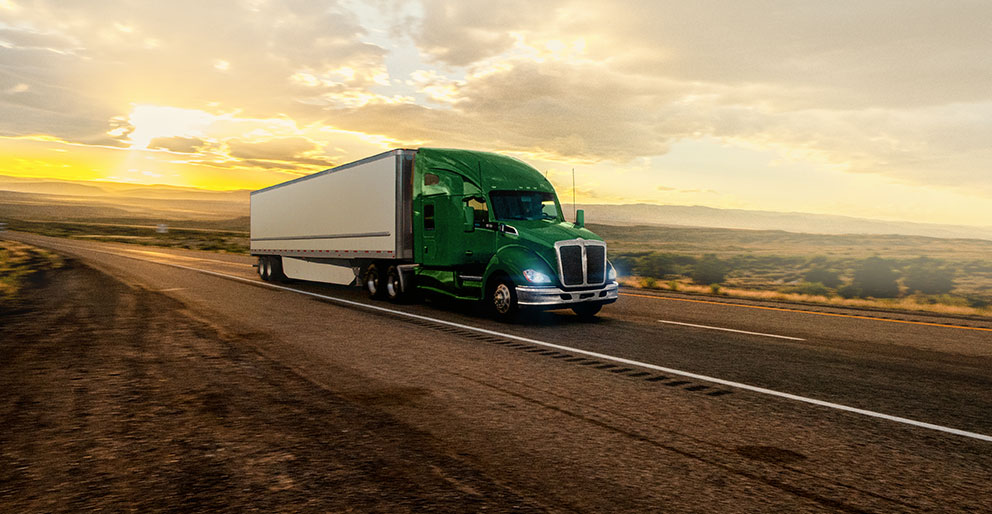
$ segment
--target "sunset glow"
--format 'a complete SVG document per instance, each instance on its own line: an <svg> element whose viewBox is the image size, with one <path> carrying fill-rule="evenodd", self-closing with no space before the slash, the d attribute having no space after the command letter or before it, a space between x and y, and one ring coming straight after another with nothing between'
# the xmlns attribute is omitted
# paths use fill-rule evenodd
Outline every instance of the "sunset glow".
<svg viewBox="0 0 992 514"><path fill-rule="evenodd" d="M332 2L134 3L123 1L73 2L2 0L0 8L0 175L193 186L215 189L255 189L397 147L439 146L489 150L518 156L547 174L562 196L572 196L572 168L577 178L576 196L580 203L653 203L821 213L924 222L988 225L992 212L992 62L988 58L988 4L788 2L769 11L746 3L456 2Z"/></svg>

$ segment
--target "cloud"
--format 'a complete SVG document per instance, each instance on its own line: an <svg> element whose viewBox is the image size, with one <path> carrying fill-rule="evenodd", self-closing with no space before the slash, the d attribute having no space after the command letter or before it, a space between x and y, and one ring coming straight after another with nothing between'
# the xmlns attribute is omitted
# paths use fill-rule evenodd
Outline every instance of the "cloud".
<svg viewBox="0 0 992 514"><path fill-rule="evenodd" d="M196 153L207 145L207 142L202 139L193 137L160 137L151 139L148 145L148 149L162 149L177 153Z"/></svg>
<svg viewBox="0 0 992 514"><path fill-rule="evenodd" d="M855 172L883 174L899 182L936 185L992 193L987 167L992 123L987 116L992 99L992 60L987 58L987 25L992 5L976 2L950 6L917 2L844 2L842 7L814 2L745 4L632 1L621 5L582 1L543 2L531 8L512 3L427 2L413 35L422 53L446 65L464 70L464 78L453 80L423 74L419 83L442 88L445 106L370 104L330 114L325 122L403 140L524 152L550 159L627 162L632 158L663 155L674 141L709 137L733 144L762 148Z"/></svg>
<svg viewBox="0 0 992 514"><path fill-rule="evenodd" d="M367 90L375 81L385 55L384 49L362 42L365 32L352 14L333 2L246 2L211 4L186 0L164 3L104 0L79 4L40 0L18 10L16 23L0 25L0 92L18 84L28 85L30 94L0 98L0 128L4 134L45 133L73 141L105 140L110 118L128 113L132 104L156 104L216 112L236 110L246 117L268 117L281 112L293 112L302 118L317 108L301 109L308 99ZM358 71L348 80L333 84L302 85L289 80L296 73L308 73L320 76L348 67Z"/></svg>
<svg viewBox="0 0 992 514"><path fill-rule="evenodd" d="M290 137L260 141L248 141L237 139L231 139L226 142L231 157L244 160L247 166L267 167L285 169L294 169L303 166L311 167L316 166L327 168L335 164L331 161L320 157L323 148L305 137Z"/></svg>
<svg viewBox="0 0 992 514"><path fill-rule="evenodd" d="M44 134L76 143L127 146L138 128L159 148L198 155L202 162L225 167L238 158L250 166L305 169L330 165L311 135L326 127L381 137L381 141L490 149L555 161L628 163L638 158L662 155L680 141L704 139L780 152L785 158L824 164L851 172L881 174L897 182L955 187L980 194L992 194L987 163L992 159L992 59L988 59L987 21L992 15L992 3L974 2L947 4L882 0L874 2L663 2L643 0L614 3L574 0L485 2L425 0L420 9L379 1L373 5L333 2L231 2L100 0L83 3L39 0L23 3L0 28L0 136ZM201 111L216 119L212 133L170 133L161 126L133 127L124 122L137 104ZM284 119L299 130L282 131L235 121ZM413 20L377 15L376 11L415 13Z"/></svg>
<svg viewBox="0 0 992 514"><path fill-rule="evenodd" d="M665 186L657 186L656 190L662 192L674 192L688 194L696 194L700 193L711 194L718 194L718 192L714 190L710 189L683 189Z"/></svg>

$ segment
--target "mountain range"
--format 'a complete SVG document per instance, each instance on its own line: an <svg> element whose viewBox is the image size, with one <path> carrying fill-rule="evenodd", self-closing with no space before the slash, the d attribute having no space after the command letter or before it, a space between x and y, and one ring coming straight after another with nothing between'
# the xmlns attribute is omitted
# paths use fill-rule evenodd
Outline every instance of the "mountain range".
<svg viewBox="0 0 992 514"><path fill-rule="evenodd" d="M0 216L40 219L78 219L98 217L128 217L154 219L220 219L248 216L249 190L216 191L189 187L11 177L0 175ZM585 220L590 223L616 225L680 226L783 231L818 234L891 234L945 238L992 239L992 226L975 226L920 223L871 219L838 215L717 208L701 206L658 205L650 204L587 204L575 206L585 211ZM572 219L571 206L563 206L567 219Z"/></svg>
<svg viewBox="0 0 992 514"><path fill-rule="evenodd" d="M723 209L701 206L688 206L641 204L589 204L576 207L585 210L585 222L613 225L653 225L765 230L781 230L791 232L819 234L891 234L945 238L992 239L992 226L974 226L891 221L844 216L807 213L733 209ZM563 206L567 216L571 218L571 209Z"/></svg>

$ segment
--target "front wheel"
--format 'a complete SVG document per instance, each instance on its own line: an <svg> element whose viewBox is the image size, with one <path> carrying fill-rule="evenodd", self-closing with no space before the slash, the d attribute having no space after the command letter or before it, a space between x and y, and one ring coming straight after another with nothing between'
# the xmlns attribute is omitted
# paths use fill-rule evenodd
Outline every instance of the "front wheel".
<svg viewBox="0 0 992 514"><path fill-rule="evenodd" d="M596 315L602 309L602 304L597 303L595 304L585 303L576 305L571 309L584 321L589 321L594 320Z"/></svg>
<svg viewBox="0 0 992 514"><path fill-rule="evenodd" d="M495 283L495 286L491 288L488 300L490 308L497 320L505 322L514 320L519 310L518 302L514 284L505 278Z"/></svg>

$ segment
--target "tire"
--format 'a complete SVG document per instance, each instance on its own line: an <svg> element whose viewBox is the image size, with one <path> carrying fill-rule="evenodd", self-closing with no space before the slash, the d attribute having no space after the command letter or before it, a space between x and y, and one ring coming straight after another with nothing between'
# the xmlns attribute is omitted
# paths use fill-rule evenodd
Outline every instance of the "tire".
<svg viewBox="0 0 992 514"><path fill-rule="evenodd" d="M514 284L509 279L498 279L489 290L487 297L487 302L490 310L496 320L503 322L513 321L517 316L519 312L519 307Z"/></svg>
<svg viewBox="0 0 992 514"><path fill-rule="evenodd" d="M400 277L400 272L396 266L391 265L387 269L383 286L385 297L389 300L395 303L400 303L404 301L408 295L402 288L402 283Z"/></svg>
<svg viewBox="0 0 992 514"><path fill-rule="evenodd" d="M271 262L269 256L259 256L259 274L262 280L267 282L271 280L271 273L272 269Z"/></svg>
<svg viewBox="0 0 992 514"><path fill-rule="evenodd" d="M595 319L597 314L602 308L602 304L598 303L586 303L575 305L572 309L579 318L584 321L591 321Z"/></svg>
<svg viewBox="0 0 992 514"><path fill-rule="evenodd" d="M289 281L283 271L281 256L269 256L270 264L270 280L280 283L283 283Z"/></svg>
<svg viewBox="0 0 992 514"><path fill-rule="evenodd" d="M363 275L363 286L371 299L381 299L384 295L384 287L382 287L384 279L377 265L373 263L368 265Z"/></svg>

